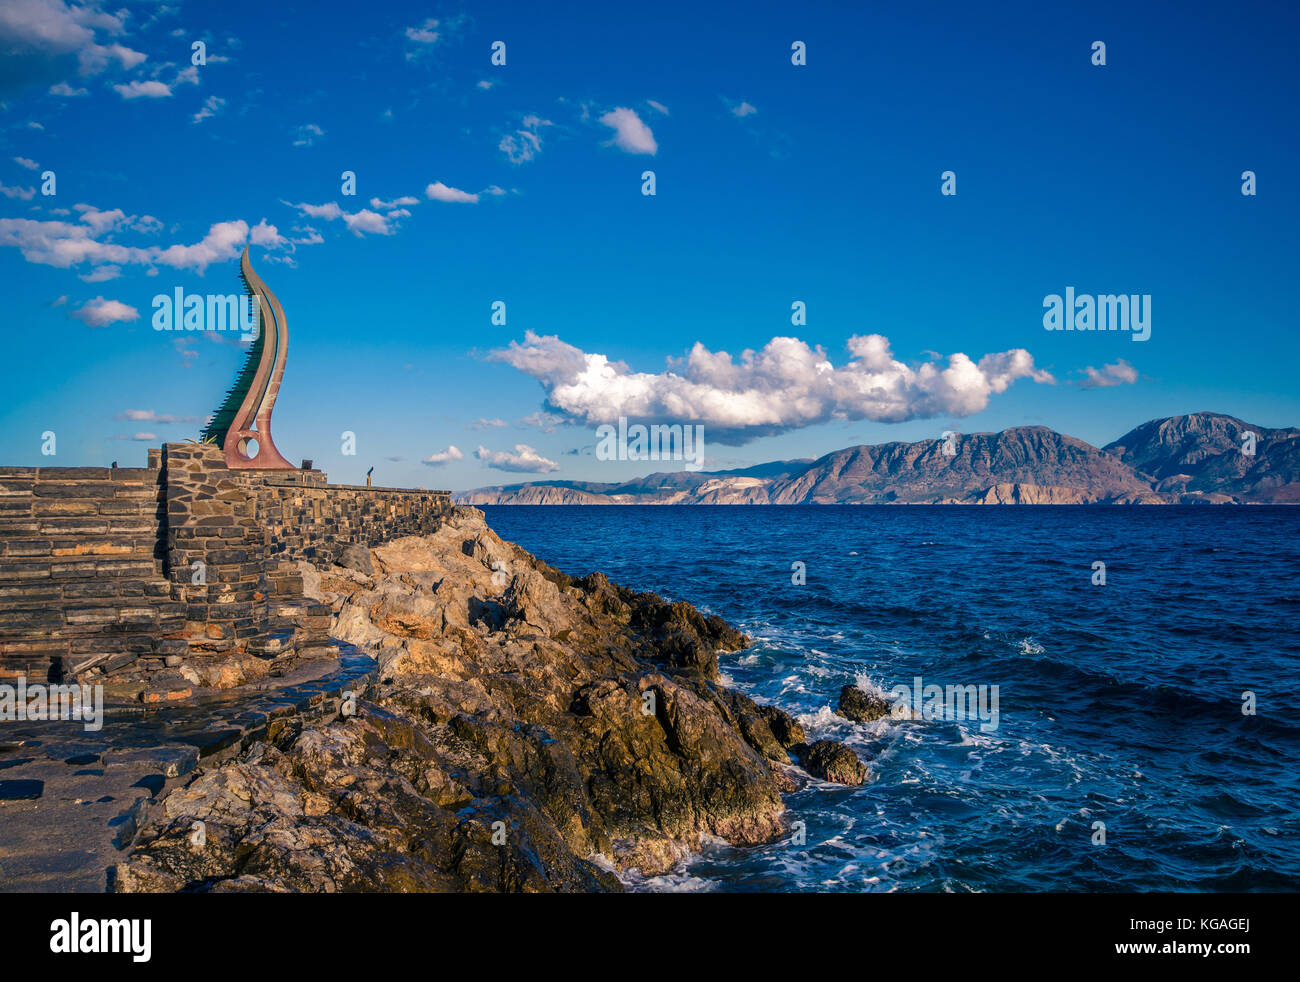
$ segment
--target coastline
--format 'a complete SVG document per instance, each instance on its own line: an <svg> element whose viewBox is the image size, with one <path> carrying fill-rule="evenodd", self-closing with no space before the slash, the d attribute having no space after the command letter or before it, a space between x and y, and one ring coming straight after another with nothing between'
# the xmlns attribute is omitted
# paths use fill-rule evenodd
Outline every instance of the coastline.
<svg viewBox="0 0 1300 982"><path fill-rule="evenodd" d="M755 846L788 835L781 795L816 779L861 784L867 769L849 747L825 739L809 745L797 721L775 706L761 706L718 682L717 653L746 647L749 640L717 617L704 617L692 605L618 587L598 572L575 580L496 536L476 509L457 508L439 531L349 553L344 566L303 567L306 594L335 610L333 635L376 656L377 680L333 723L287 723L234 759L202 769L157 802L113 879L118 892L193 890L386 891L618 891L632 870L646 877L669 871L708 840ZM203 846L194 845L195 827L203 828Z"/></svg>

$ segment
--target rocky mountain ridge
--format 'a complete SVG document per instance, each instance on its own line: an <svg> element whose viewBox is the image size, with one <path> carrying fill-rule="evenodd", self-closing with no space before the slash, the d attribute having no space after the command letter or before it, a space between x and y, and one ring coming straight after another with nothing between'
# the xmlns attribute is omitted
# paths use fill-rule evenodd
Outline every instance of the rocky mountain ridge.
<svg viewBox="0 0 1300 982"><path fill-rule="evenodd" d="M997 433L958 434L953 439L849 447L813 460L780 461L734 471L658 473L619 484L554 480L472 490L456 496L459 503L472 505L523 504L1174 504L1300 503L1300 429L1259 427L1223 414L1205 412L1148 421L1102 449L1044 426L1013 427Z"/></svg>

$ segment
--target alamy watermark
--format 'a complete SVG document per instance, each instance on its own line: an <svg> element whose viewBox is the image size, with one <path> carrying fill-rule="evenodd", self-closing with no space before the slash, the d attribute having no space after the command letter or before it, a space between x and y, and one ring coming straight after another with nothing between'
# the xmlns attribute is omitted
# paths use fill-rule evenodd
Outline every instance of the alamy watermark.
<svg viewBox="0 0 1300 982"><path fill-rule="evenodd" d="M979 719L981 732L993 732L999 727L999 685L952 685L924 684L922 677L916 676L911 687L900 683L890 690L889 699L892 704L891 714L894 719L919 719L958 722Z"/></svg>
<svg viewBox="0 0 1300 982"><path fill-rule="evenodd" d="M1051 331L1129 331L1133 341L1146 341L1150 337L1152 322L1152 295L1076 295L1074 287L1067 287L1064 297L1053 293L1044 297L1043 306L1046 310L1043 319L1044 329Z"/></svg>
<svg viewBox="0 0 1300 982"><path fill-rule="evenodd" d="M704 462L704 425L660 424L629 424L626 417L620 415L617 428L611 424L603 424L596 429L597 443L595 454L597 460L657 461L664 460L683 461L685 471L700 471Z"/></svg>
<svg viewBox="0 0 1300 982"><path fill-rule="evenodd" d="M103 726L103 685L73 685L36 683L29 686L25 677L19 676L16 685L0 684L0 722L59 720L81 720L86 731L98 732Z"/></svg>
<svg viewBox="0 0 1300 982"><path fill-rule="evenodd" d="M189 331L244 332L248 341L257 340L262 319L261 300L258 296L203 294L185 294L182 287L176 287L172 294L157 294L152 301L153 310L152 325L155 331Z"/></svg>

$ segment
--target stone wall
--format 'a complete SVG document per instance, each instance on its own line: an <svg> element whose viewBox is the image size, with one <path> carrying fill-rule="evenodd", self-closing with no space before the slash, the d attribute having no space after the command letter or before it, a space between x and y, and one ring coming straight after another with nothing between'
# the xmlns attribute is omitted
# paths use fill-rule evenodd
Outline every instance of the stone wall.
<svg viewBox="0 0 1300 982"><path fill-rule="evenodd" d="M183 628L183 606L171 599L171 584L164 575L160 533L163 510L159 471L145 468L6 468L0 468L0 679L22 675L43 680L98 663L117 667L153 650L156 639Z"/></svg>
<svg viewBox="0 0 1300 982"><path fill-rule="evenodd" d="M106 675L129 666L143 670L159 669L172 656L219 656L234 650L275 651L282 645L326 645L331 611L304 600L296 561L333 562L351 545L373 546L392 538L434 531L452 506L447 492L329 485L321 471L252 471L227 469L219 447L200 444L170 444L151 452L149 468L0 468L0 678L58 679L91 669Z"/></svg>

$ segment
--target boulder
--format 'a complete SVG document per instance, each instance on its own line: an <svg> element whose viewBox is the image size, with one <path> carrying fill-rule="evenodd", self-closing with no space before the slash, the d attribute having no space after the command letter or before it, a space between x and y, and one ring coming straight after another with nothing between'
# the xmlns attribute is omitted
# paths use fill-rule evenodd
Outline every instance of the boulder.
<svg viewBox="0 0 1300 982"><path fill-rule="evenodd" d="M841 691L836 713L844 718L857 722L869 722L890 716L890 703L881 695L866 692L856 685L845 685Z"/></svg>

